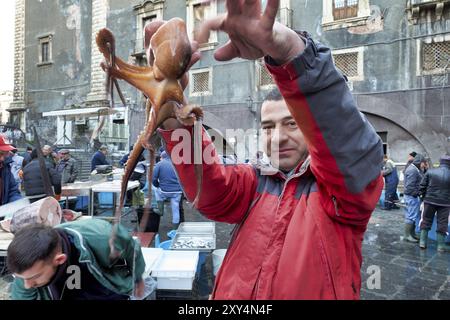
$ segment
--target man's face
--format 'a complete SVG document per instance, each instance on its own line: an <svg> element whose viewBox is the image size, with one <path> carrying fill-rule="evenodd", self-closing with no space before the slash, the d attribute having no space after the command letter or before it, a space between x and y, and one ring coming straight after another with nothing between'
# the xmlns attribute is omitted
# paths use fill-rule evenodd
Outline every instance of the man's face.
<svg viewBox="0 0 450 320"><path fill-rule="evenodd" d="M52 151L52 149L50 148L44 148L43 147L42 152L44 156L48 156Z"/></svg>
<svg viewBox="0 0 450 320"><path fill-rule="evenodd" d="M410 154L408 157L408 161L413 161L414 160L414 156L413 158Z"/></svg>
<svg viewBox="0 0 450 320"><path fill-rule="evenodd" d="M61 159L64 160L68 160L70 158L70 154L66 153L67 154L60 154Z"/></svg>
<svg viewBox="0 0 450 320"><path fill-rule="evenodd" d="M52 258L45 260L40 260L35 263L32 267L25 271L19 274L14 275L24 280L24 285L26 289L42 287L47 285L51 281L57 270L58 266L64 264L68 257L64 254L59 253Z"/></svg>
<svg viewBox="0 0 450 320"><path fill-rule="evenodd" d="M428 164L425 162L421 162L420 165L421 170L424 171L426 169L428 169Z"/></svg>
<svg viewBox="0 0 450 320"><path fill-rule="evenodd" d="M279 101L265 101L262 106L261 113L261 126L263 130L263 134L264 150L271 160L273 166L283 171L289 171L295 168L302 160L306 159L308 153L306 144L303 135L289 111L284 99Z"/></svg>

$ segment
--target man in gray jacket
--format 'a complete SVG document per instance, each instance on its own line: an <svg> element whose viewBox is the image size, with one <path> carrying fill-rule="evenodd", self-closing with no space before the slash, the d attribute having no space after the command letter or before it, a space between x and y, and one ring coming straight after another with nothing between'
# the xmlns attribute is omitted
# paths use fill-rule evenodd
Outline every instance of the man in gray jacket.
<svg viewBox="0 0 450 320"><path fill-rule="evenodd" d="M424 201L424 210L421 219L420 227L421 231L420 238L420 247L424 250L427 246L428 232L431 228L436 213L437 225L437 240L438 244L437 249L440 252L450 252L450 247L444 243L448 230L448 226L450 210L450 155L443 155L440 160L440 164L439 168L429 170L425 175L420 185L420 195Z"/></svg>
<svg viewBox="0 0 450 320"><path fill-rule="evenodd" d="M417 153L411 165L409 165L405 172L404 185L404 197L406 205L405 216L405 230L404 241L413 242L417 243L419 240L415 233L415 227L418 222L420 215L420 205L419 190L423 175L423 172L426 167L426 160L423 155Z"/></svg>
<svg viewBox="0 0 450 320"><path fill-rule="evenodd" d="M60 151L61 159L56 167L57 171L61 174L62 178L62 184L73 183L76 179L78 174L78 170L76 162L72 157L71 159L70 151L67 149L63 149L61 150Z"/></svg>

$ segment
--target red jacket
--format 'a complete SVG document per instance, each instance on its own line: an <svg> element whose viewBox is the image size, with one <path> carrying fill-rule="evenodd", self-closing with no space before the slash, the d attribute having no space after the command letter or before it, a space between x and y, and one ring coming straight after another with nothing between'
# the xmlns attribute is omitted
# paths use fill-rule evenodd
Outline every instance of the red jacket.
<svg viewBox="0 0 450 320"><path fill-rule="evenodd" d="M297 167L294 175L288 178L281 172L271 176L261 175L260 170L249 165L225 165L217 164L203 165L203 185L198 210L209 219L238 225L217 277L213 295L213 299L359 299L361 283L360 269L362 262L361 249L363 236L372 212L379 198L383 185L381 173L383 151L381 141L372 127L358 110L341 73L336 70L332 62L330 50L314 41L305 33L306 50L299 56L285 66L275 66L269 57L266 62L308 144L310 157ZM191 202L195 196L196 186L193 164L174 164L187 197ZM159 130L166 143L166 148L170 154L179 141L171 141L171 131ZM205 133L203 139L203 149L212 143Z"/></svg>

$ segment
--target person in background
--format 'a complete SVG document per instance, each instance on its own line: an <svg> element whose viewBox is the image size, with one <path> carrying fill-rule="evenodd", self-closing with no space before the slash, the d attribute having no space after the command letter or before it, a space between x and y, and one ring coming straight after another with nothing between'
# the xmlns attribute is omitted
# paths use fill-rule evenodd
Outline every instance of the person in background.
<svg viewBox="0 0 450 320"><path fill-rule="evenodd" d="M99 149L93 156L91 160L91 171L95 170L97 165L110 165L109 161L105 159L108 152L108 150L107 146L103 145L99 148Z"/></svg>
<svg viewBox="0 0 450 320"><path fill-rule="evenodd" d="M22 167L25 167L30 161L31 163L31 153L33 149L32 147L28 146L27 145L26 150L22 155L22 156L24 159L22 165Z"/></svg>
<svg viewBox="0 0 450 320"><path fill-rule="evenodd" d="M10 145L15 148L15 149L11 151L12 156L11 157L12 161L11 166L11 170L19 189L21 188L22 178L20 174L20 172L23 168L23 164L24 158L17 153L16 145L12 144Z"/></svg>
<svg viewBox="0 0 450 320"><path fill-rule="evenodd" d="M120 256L114 260L109 258L110 248L109 243L112 225L106 221L99 219L89 219L61 224L53 228L39 224L34 224L24 227L17 232L7 251L7 266L9 271L13 273L15 279L11 285L11 299L16 300L129 300L132 295L139 298L143 297L145 289L145 284L142 276L145 268L145 264L140 246L130 235L122 225L118 224L117 235L114 244L115 248L120 248ZM68 286L74 283L73 276L78 271L78 286Z"/></svg>
<svg viewBox="0 0 450 320"><path fill-rule="evenodd" d="M52 147L48 145L44 145L44 147L42 147L42 151L45 161L53 168L57 167L56 166L56 163Z"/></svg>
<svg viewBox="0 0 450 320"><path fill-rule="evenodd" d="M11 145L5 142L5 138L0 134L0 205L4 205L8 203L13 202L22 198L21 194L13 174L11 170L11 164L13 161L10 156L10 152L16 149Z"/></svg>
<svg viewBox="0 0 450 320"><path fill-rule="evenodd" d="M134 145L131 145L129 149L129 151L126 155L125 154L119 162L120 166L123 167L124 167L126 163L128 160L129 156L131 153L133 149Z"/></svg>
<svg viewBox="0 0 450 320"><path fill-rule="evenodd" d="M45 191L44 184L42 177L37 151L33 150L32 155L31 153L32 161L28 164L27 164L23 170L23 182L25 193L32 203L46 197L47 195ZM46 168L50 177L50 181L54 189L54 192L56 196L55 198L59 199L61 194L61 176L53 166L46 161Z"/></svg>
<svg viewBox="0 0 450 320"><path fill-rule="evenodd" d="M386 155L384 157L384 165L382 171L385 181L385 197L384 210L401 209L395 203L398 199L397 192L397 188L399 180L397 169L393 161Z"/></svg>
<svg viewBox="0 0 450 320"><path fill-rule="evenodd" d="M78 170L77 165L75 160L71 157L70 152L68 149L61 149L59 152L60 156L60 160L58 164L57 165L56 170L58 171L62 178L62 184L73 183L76 179L78 175Z"/></svg>
<svg viewBox="0 0 450 320"><path fill-rule="evenodd" d="M172 212L172 220L173 228L177 229L180 222L180 207L179 209L182 193L182 189L179 182L172 163L167 153L164 150L161 154L161 161L156 164L154 169L152 183L152 184L159 189L156 192L156 198L158 202L158 208L160 209L161 215L164 213L164 201L170 200Z"/></svg>
<svg viewBox="0 0 450 320"><path fill-rule="evenodd" d="M440 160L440 166L437 168L430 169L425 175L420 184L420 196L423 200L424 205L424 209L422 213L420 224L421 233L420 234L420 248L424 249L427 247L428 233L432 226L435 214L436 215L437 225L437 250L440 252L450 252L450 247L444 243L447 235L450 210L450 155L443 155Z"/></svg>
<svg viewBox="0 0 450 320"><path fill-rule="evenodd" d="M419 196L420 186L423 176L423 172L426 166L426 160L423 155L417 154L412 162L405 171L404 188L404 197L406 206L405 211L405 221L404 240L408 242L418 243L420 238L416 236L415 232L416 224L419 223L420 211L420 200Z"/></svg>
<svg viewBox="0 0 450 320"><path fill-rule="evenodd" d="M403 170L403 173L405 173L407 168L408 168L409 165L413 162L415 157L416 157L417 153L414 151L413 151L408 154L408 159L406 164Z"/></svg>

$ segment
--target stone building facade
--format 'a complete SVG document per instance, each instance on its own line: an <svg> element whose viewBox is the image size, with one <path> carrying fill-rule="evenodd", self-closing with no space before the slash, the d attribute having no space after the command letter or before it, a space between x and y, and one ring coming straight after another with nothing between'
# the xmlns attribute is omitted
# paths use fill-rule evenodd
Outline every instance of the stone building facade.
<svg viewBox="0 0 450 320"><path fill-rule="evenodd" d="M349 79L349 85L361 110L373 125L384 141L386 151L396 162L404 162L408 153L413 150L427 154L435 162L449 148L450 136L450 0L405 0L281 0L278 20L294 29L307 30L314 38L332 48L336 64ZM58 110L72 109L101 108L108 105L104 87L105 75L99 67L101 57L95 45L95 33L102 27L108 27L116 35L116 54L128 61L141 65L147 64L143 50L142 29L149 20L180 17L186 21L190 35L197 24L204 18L224 11L223 1L213 1L207 6L202 6L200 0L95 0L91 1L71 0L46 0L38 1L18 0L16 6L15 75L14 102L10 108L12 121L28 132L32 123L50 143L67 143L79 148L85 144L102 115L89 113L76 118L66 117L66 134L70 140L60 139L64 120L62 116L42 116ZM258 128L258 110L263 98L273 86L272 80L260 61L255 62L238 59L227 62L218 62L213 59L213 51L227 40L222 33L213 33L208 44L202 48L202 60L189 71L190 84L186 91L189 102L201 105L205 111L205 126L223 132L227 129L247 129ZM144 125L144 99L140 93L123 83L121 87L127 99L127 107L110 116L100 138L104 142L123 150L133 142ZM117 98L116 107L122 107Z"/></svg>

